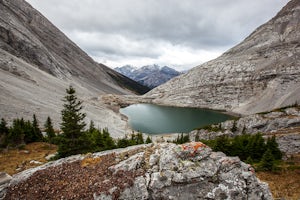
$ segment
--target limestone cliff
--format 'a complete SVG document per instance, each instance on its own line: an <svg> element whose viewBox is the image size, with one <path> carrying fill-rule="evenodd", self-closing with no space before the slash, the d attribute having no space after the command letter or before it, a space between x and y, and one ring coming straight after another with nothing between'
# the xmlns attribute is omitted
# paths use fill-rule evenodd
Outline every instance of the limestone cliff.
<svg viewBox="0 0 300 200"><path fill-rule="evenodd" d="M126 123L121 121L120 117L98 104L96 97L100 94L112 93L115 94L130 94L143 92L144 87L101 64L95 62L75 44L71 41L58 29L36 10L23 0L0 0L0 110L1 116L9 120L18 117L24 117L30 119L34 112L43 123L47 116L51 117L57 126L60 120L61 100L67 87L72 84L78 92L79 99L84 100L84 106L89 118L94 120L100 128L109 127L113 133L120 133L124 128Z"/></svg>
<svg viewBox="0 0 300 200"><path fill-rule="evenodd" d="M214 152L208 147L201 143L190 143L182 145L177 145L169 143L164 143L160 144L152 144L129 147L129 148L86 155L78 155L58 160L30 170L24 171L8 179L2 185L0 182L0 198L9 199L94 199L98 200L125 199L243 199L272 199L272 196L267 185L256 178L254 170L251 166L240 161L238 157L228 157L224 154L220 152Z"/></svg>
<svg viewBox="0 0 300 200"><path fill-rule="evenodd" d="M215 109L222 109L244 114L248 114L270 110L274 108L293 104L300 99L300 0L291 0L275 17L265 24L256 29L251 35L238 45L227 51L223 55L216 59L194 68L187 73L178 77L155 89L146 94L146 97L152 98L154 103L169 105L199 107L203 107Z"/></svg>

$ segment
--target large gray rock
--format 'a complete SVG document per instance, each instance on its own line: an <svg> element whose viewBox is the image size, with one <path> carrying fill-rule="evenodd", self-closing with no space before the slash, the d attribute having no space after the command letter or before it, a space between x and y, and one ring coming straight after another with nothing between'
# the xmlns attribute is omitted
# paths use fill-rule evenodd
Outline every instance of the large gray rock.
<svg viewBox="0 0 300 200"><path fill-rule="evenodd" d="M202 143L190 143L182 145L177 145L170 143L155 144L151 144L136 146L124 149L119 149L115 151L108 151L85 156L74 156L56 161L15 175L11 181L6 194L6 199L16 199L37 198L58 199L56 198L70 199L74 198L103 200L118 199L223 199L273 199L267 184L258 180L250 166L242 162L236 157L228 157L224 154L220 152L214 152Z"/></svg>
<svg viewBox="0 0 300 200"><path fill-rule="evenodd" d="M244 114L252 114L258 112L266 111L287 105L291 105L300 100L300 23L300 0L291 0L273 19L258 28L248 37L238 45L229 50L217 59L213 60L194 68L184 75L179 76L147 93L144 97L151 98L154 103L166 105L178 106L201 107L231 111Z"/></svg>
<svg viewBox="0 0 300 200"><path fill-rule="evenodd" d="M12 178L10 175L4 172L0 172L0 200L2 200L5 196L6 192L6 188L7 188Z"/></svg>

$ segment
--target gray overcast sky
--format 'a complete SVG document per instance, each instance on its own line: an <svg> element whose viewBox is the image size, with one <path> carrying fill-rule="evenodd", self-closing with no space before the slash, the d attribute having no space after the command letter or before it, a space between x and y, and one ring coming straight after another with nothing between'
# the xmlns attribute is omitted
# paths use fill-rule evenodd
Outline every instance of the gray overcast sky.
<svg viewBox="0 0 300 200"><path fill-rule="evenodd" d="M122 66L128 64L139 67L144 65L155 64L171 66L179 70L189 69L218 56L241 41L259 26L273 17L289 0L172 0L27 0L32 6L38 10L67 35L73 41L97 61L112 67Z"/></svg>

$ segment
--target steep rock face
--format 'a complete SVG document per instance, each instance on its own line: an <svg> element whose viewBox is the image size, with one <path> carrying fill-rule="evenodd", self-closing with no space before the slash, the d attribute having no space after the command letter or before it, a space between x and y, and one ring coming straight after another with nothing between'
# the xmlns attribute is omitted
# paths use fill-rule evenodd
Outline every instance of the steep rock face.
<svg viewBox="0 0 300 200"><path fill-rule="evenodd" d="M0 4L1 13L0 36L0 47L7 52L20 58L32 65L48 73L60 78L69 78L67 77L77 78L90 84L96 90L109 92L126 93L125 91L113 84L108 84L109 82L113 82L109 75L106 72L104 67L96 63L84 52L71 41L59 30L38 12L32 8L29 4L22 0L15 0L9 1L3 0Z"/></svg>
<svg viewBox="0 0 300 200"><path fill-rule="evenodd" d="M115 70L145 86L149 87L150 88L154 88L181 74L181 73L167 66L161 67L157 65L152 65L144 66L138 69L127 65L119 68L115 68Z"/></svg>
<svg viewBox="0 0 300 200"><path fill-rule="evenodd" d="M250 166L242 162L236 157L226 157L222 152L212 152L210 148L201 143L191 143L183 145L178 145L167 143L137 146L105 152L96 153L91 155L82 156L78 155L55 161L39 167L22 172L14 176L8 185L2 189L2 193L6 193L5 199L38 199L42 198L51 199L132 199L244 199L273 199L267 185L257 179L253 170Z"/></svg>
<svg viewBox="0 0 300 200"><path fill-rule="evenodd" d="M271 20L254 31L251 35L238 45L228 51L218 58L192 69L188 73L175 78L163 85L149 92L146 96L153 99L155 103L171 105L199 107L206 107L216 109L222 109L247 114L269 110L274 108L292 104L300 100L300 4L300 0L292 0Z"/></svg>
<svg viewBox="0 0 300 200"><path fill-rule="evenodd" d="M144 87L101 64L96 63L84 52L71 41L59 30L37 11L33 8L25 0L0 0L0 107L1 116L9 120L18 117L24 117L29 120L35 112L42 124L48 115L53 119L54 123L58 127L62 102L61 100L64 95L66 89L69 85L73 85L77 91L80 99L84 101L85 112L87 112L88 117L87 121L92 118L100 128L108 127L114 132L119 134L124 131L125 124L118 115L107 109L103 106L99 105L96 97L100 94L112 93L117 94L130 94L141 91L145 93Z"/></svg>

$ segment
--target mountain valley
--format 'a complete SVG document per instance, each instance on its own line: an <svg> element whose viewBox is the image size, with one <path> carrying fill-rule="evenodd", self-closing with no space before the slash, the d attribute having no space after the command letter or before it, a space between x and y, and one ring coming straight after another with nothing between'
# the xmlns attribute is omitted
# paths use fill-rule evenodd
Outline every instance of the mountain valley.
<svg viewBox="0 0 300 200"><path fill-rule="evenodd" d="M269 199L285 197L273 193L273 198L269 186L258 178L255 169L261 169L262 161L247 162L236 155L230 156L224 154L220 149L215 152L205 141L211 141L218 138L233 139L237 136L258 135L260 140L239 144L242 148L251 146L262 158L266 155L269 138L274 138L274 144L283 154L283 160L268 159L273 164L279 161L280 169L289 171L294 176L293 185L297 187L299 177L300 129L300 0L292 0L273 18L259 27L243 41L230 49L217 58L195 67L183 74L166 66L148 65L138 69L128 65L114 70L103 64L96 62L45 17L24 0L0 0L0 118L5 118L11 125L14 118L32 119L33 114L37 115L41 125L50 115L58 137L65 134L60 131L62 119L63 100L66 90L70 86L75 87L79 100L83 102L83 113L86 113L85 123L90 124L91 119L95 124L77 135L89 133L91 137L87 139L101 143L105 134L96 135L98 129L107 128L107 134L112 136L111 141L115 145L123 139L133 138L138 131L134 131L129 125L129 118L120 113L120 109L129 105L141 103L163 105L174 107L183 107L207 109L232 114L232 119L219 123L196 128L185 134L189 142L181 144L174 142L174 138L179 138L180 134L151 135L153 140L146 144L143 137L150 136L140 133L143 143L132 143L112 150L103 148L98 152L90 151L50 161L45 156L56 156L55 151L61 147L66 138L60 138L57 146L46 146L51 143L33 144L29 152L23 144L14 149L8 145L3 150L3 154L14 151L21 163L15 164L10 170L17 173L11 176L4 172L0 172L0 199L92 199L102 200L121 199ZM29 160L20 160L32 152L36 153L42 162L29 169L27 167ZM42 158L35 151L38 147L44 149ZM255 145L265 147L266 152L258 152ZM81 146L87 145L82 140L78 140ZM269 174L276 173L275 166ZM140 111L147 113L147 109Z"/></svg>

